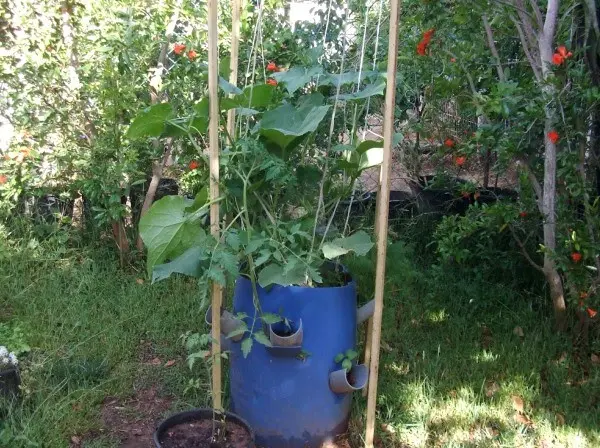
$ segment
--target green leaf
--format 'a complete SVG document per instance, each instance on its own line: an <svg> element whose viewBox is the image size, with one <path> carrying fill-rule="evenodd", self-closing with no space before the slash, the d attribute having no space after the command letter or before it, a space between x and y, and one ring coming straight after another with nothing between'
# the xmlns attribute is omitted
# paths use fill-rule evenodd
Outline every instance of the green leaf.
<svg viewBox="0 0 600 448"><path fill-rule="evenodd" d="M211 353L210 351L206 350L201 350L201 351L190 354L187 358L188 366L191 370L198 359L204 360L210 357Z"/></svg>
<svg viewBox="0 0 600 448"><path fill-rule="evenodd" d="M362 154L373 148L383 148L383 140L366 140L364 141L363 141L357 145L355 150L358 154Z"/></svg>
<svg viewBox="0 0 600 448"><path fill-rule="evenodd" d="M329 106L315 106L312 104L307 104L297 109L288 103L273 110L267 111L258 125L261 134L284 149L296 138L315 131L329 110Z"/></svg>
<svg viewBox="0 0 600 448"><path fill-rule="evenodd" d="M355 71L350 72L346 72L341 74L327 74L324 78L320 83L320 85L333 85L334 87L338 87L338 85L356 84L359 77L359 73ZM368 77L371 77L378 73L371 71L363 71L360 75L360 79L361 81Z"/></svg>
<svg viewBox="0 0 600 448"><path fill-rule="evenodd" d="M386 85L385 80L380 80L372 84L367 85L364 89L358 92L354 93L342 94L338 96L338 100L348 100L346 101L364 99L373 96L378 95L382 95L385 89Z"/></svg>
<svg viewBox="0 0 600 448"><path fill-rule="evenodd" d="M152 283L154 283L165 279L176 273L198 278L201 276L201 265L202 261L210 259L208 255L202 247L196 246L189 249L169 263L155 265L152 274Z"/></svg>
<svg viewBox="0 0 600 448"><path fill-rule="evenodd" d="M279 83L283 83L290 96L297 90L305 85L318 75L322 74L323 70L321 66L315 66L308 68L295 66L291 68L287 71L275 73L271 76Z"/></svg>
<svg viewBox="0 0 600 448"><path fill-rule="evenodd" d="M199 117L203 117L208 118L210 114L209 107L209 99L208 97L204 97L197 103L193 106L194 111L197 116Z"/></svg>
<svg viewBox="0 0 600 448"><path fill-rule="evenodd" d="M362 256L366 255L374 245L371 240L370 236L366 232L361 230L348 237L336 239L323 245L322 251L326 259L332 259L350 252L355 252L357 255Z"/></svg>
<svg viewBox="0 0 600 448"><path fill-rule="evenodd" d="M334 359L335 363L340 363L344 358L344 354L342 353L340 353L336 355Z"/></svg>
<svg viewBox="0 0 600 448"><path fill-rule="evenodd" d="M342 368L346 370L348 373L352 368L352 361L348 359L344 359L342 362Z"/></svg>
<svg viewBox="0 0 600 448"><path fill-rule="evenodd" d="M271 253L268 249L264 249L260 251L260 256L254 261L255 268L260 266L267 262L270 258L271 257Z"/></svg>
<svg viewBox="0 0 600 448"><path fill-rule="evenodd" d="M185 209L191 205L190 201L178 196L166 196L153 204L147 213L140 220L140 235L148 249L147 265L148 275L152 276L153 268L169 259L174 259L183 253L192 246L201 244L206 236L205 232L191 216L185 213Z"/></svg>
<svg viewBox="0 0 600 448"><path fill-rule="evenodd" d="M358 166L359 171L360 171L379 165L383 163L383 155L384 153L383 148L372 148L360 155L360 160Z"/></svg>
<svg viewBox="0 0 600 448"><path fill-rule="evenodd" d="M242 90L240 89L236 86L232 84L222 77L219 77L219 81L218 83L220 88L227 94L232 94L237 95L242 94Z"/></svg>
<svg viewBox="0 0 600 448"><path fill-rule="evenodd" d="M261 344L262 344L268 347L272 347L272 344L269 339L261 329L253 334L254 339Z"/></svg>
<svg viewBox="0 0 600 448"><path fill-rule="evenodd" d="M166 122L172 116L173 112L172 106L168 103L160 103L147 108L138 115L131 124L127 132L127 137L132 139L146 137L159 137L162 133L165 127Z"/></svg>
<svg viewBox="0 0 600 448"><path fill-rule="evenodd" d="M186 207L185 212L192 213L204 206L208 203L208 199L209 194L208 187L205 186L198 192L191 206Z"/></svg>
<svg viewBox="0 0 600 448"><path fill-rule="evenodd" d="M263 313L261 317L264 323L269 325L281 322L282 320L281 316L278 315L273 313Z"/></svg>
<svg viewBox="0 0 600 448"><path fill-rule="evenodd" d="M226 336L226 338L232 338L245 333L249 330L245 322L242 322L242 325L229 333Z"/></svg>
<svg viewBox="0 0 600 448"><path fill-rule="evenodd" d="M353 349L348 349L345 353L346 358L350 359L348 360L353 360L357 358L358 356L358 352Z"/></svg>
<svg viewBox="0 0 600 448"><path fill-rule="evenodd" d="M305 271L302 265L298 265L293 269L286 271L286 269L280 265L271 263L264 267L259 274L258 279L260 286L264 288L273 284L277 284L283 286L304 284L306 278Z"/></svg>
<svg viewBox="0 0 600 448"><path fill-rule="evenodd" d="M253 344L253 339L250 337L248 337L243 340L241 344L241 348L244 358L246 358L250 352L252 348Z"/></svg>

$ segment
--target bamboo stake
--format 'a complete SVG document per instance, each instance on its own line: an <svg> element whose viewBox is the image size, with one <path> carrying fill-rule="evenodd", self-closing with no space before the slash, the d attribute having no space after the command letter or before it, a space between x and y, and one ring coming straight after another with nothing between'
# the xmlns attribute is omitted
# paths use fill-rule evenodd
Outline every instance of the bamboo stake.
<svg viewBox="0 0 600 448"><path fill-rule="evenodd" d="M210 120L209 125L209 149L210 171L210 201L215 201L219 196L219 122L218 87L218 0L208 0L208 71L209 111ZM213 407L218 410L222 409L221 383L222 379L221 372L220 319L223 292L221 287L218 283L212 282L212 354L213 358L212 371L212 385ZM210 207L211 233L218 241L220 237L220 208L218 202L213 202Z"/></svg>
<svg viewBox="0 0 600 448"><path fill-rule="evenodd" d="M242 0L232 0L231 6L232 8L232 24L231 43L230 66L230 83L237 86L238 70L239 49L240 31L240 20ZM231 138L235 138L235 122L236 112L233 108L228 111L227 125L228 133Z"/></svg>
<svg viewBox="0 0 600 448"><path fill-rule="evenodd" d="M365 443L365 448L373 448L377 394L382 316L385 285L385 275L387 244L389 203L393 137L394 131L395 85L397 66L399 9L399 0L390 0L390 16L386 96L384 118L384 151L377 202L377 258L375 288L375 307L373 319L373 324L370 367L368 391Z"/></svg>

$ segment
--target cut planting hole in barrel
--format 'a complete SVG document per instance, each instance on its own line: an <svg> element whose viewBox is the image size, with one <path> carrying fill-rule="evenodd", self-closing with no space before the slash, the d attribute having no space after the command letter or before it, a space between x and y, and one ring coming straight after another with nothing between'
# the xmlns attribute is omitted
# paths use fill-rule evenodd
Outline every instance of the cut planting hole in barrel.
<svg viewBox="0 0 600 448"><path fill-rule="evenodd" d="M270 341L274 346L283 347L301 346L303 339L303 331L302 318L297 323L292 321L286 320L273 324L269 325L269 335Z"/></svg>
<svg viewBox="0 0 600 448"><path fill-rule="evenodd" d="M329 379L330 389L334 392L340 394L344 394L363 389L366 385L368 381L368 369L366 365L358 364L360 365L355 365L348 371L345 369L340 369L330 373Z"/></svg>

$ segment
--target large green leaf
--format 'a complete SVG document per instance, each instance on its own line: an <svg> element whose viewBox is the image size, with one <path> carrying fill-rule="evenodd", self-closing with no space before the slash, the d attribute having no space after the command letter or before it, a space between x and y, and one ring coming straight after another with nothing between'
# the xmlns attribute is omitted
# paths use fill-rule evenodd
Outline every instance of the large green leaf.
<svg viewBox="0 0 600 448"><path fill-rule="evenodd" d="M328 112L329 106L315 106L312 102L308 102L297 109L289 104L285 104L264 114L262 119L258 125L260 133L268 139L284 149L297 137L302 136L308 133L315 131L320 123Z"/></svg>
<svg viewBox="0 0 600 448"><path fill-rule="evenodd" d="M165 127L166 122L173 114L172 106L168 103L160 103L145 109L137 116L131 124L127 132L128 138L159 137L162 133Z"/></svg>
<svg viewBox="0 0 600 448"><path fill-rule="evenodd" d="M233 94L235 95L242 94L242 90L228 81L222 77L219 77L218 84L221 89L222 90L227 94Z"/></svg>
<svg viewBox="0 0 600 448"><path fill-rule="evenodd" d="M340 74L328 74L324 76L320 83L322 85L333 85L335 88L339 85L353 84L357 83L359 77L359 73L355 71L351 71ZM378 72L368 71L363 71L360 75L360 79L361 81L368 77L378 74Z"/></svg>
<svg viewBox="0 0 600 448"><path fill-rule="evenodd" d="M353 252L360 256L366 255L374 245L369 235L365 232L361 230L348 237L334 239L334 240L323 245L322 250L325 258L332 259L348 253Z"/></svg>
<svg viewBox="0 0 600 448"><path fill-rule="evenodd" d="M199 278L201 275L201 262L210 258L203 247L195 246L189 249L169 263L162 264L154 266L152 274L152 282L154 283L167 278L176 273Z"/></svg>
<svg viewBox="0 0 600 448"><path fill-rule="evenodd" d="M338 96L338 99L343 100L355 100L364 99L376 95L382 95L385 89L386 84L384 80L379 80L372 84L367 85L364 89L358 92L354 93L342 94Z"/></svg>
<svg viewBox="0 0 600 448"><path fill-rule="evenodd" d="M375 147L369 149L360 155L360 159L358 169L360 171L379 165L383 163L383 156L384 152L382 147Z"/></svg>
<svg viewBox="0 0 600 448"><path fill-rule="evenodd" d="M258 283L264 288L274 284L284 286L304 284L306 278L306 271L302 265L298 264L292 269L287 271L283 266L272 263L265 266L258 275Z"/></svg>
<svg viewBox="0 0 600 448"><path fill-rule="evenodd" d="M260 85L249 86L244 89L243 92L231 98L222 98L220 107L223 111L235 108L239 113L239 108L248 109L260 109L265 108L270 105L275 89L274 87L266 84L258 84Z"/></svg>
<svg viewBox="0 0 600 448"><path fill-rule="evenodd" d="M290 70L273 74L273 78L279 83L284 83L286 89L290 95L300 88L304 86L317 76L322 74L323 70L321 66L314 66L309 68L303 67L292 67Z"/></svg>
<svg viewBox="0 0 600 448"><path fill-rule="evenodd" d="M206 236L205 231L199 226L196 218L199 216L198 211L194 214L186 214L185 209L193 204L192 200L187 200L179 196L166 196L153 204L149 211L143 216L140 222L140 235L148 249L147 265L148 275L152 277L152 272L155 266L169 260L177 257L193 246L201 243Z"/></svg>

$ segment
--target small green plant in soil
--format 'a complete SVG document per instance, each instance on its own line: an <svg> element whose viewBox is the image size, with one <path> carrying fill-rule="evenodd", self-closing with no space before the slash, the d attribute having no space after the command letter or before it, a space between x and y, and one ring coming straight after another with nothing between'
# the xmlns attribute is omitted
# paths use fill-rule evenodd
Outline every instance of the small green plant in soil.
<svg viewBox="0 0 600 448"><path fill-rule="evenodd" d="M343 369L345 369L348 374L350 372L353 366L354 362L358 357L358 352L353 349L349 349L344 352L337 354L334 360L337 364L340 364Z"/></svg>

